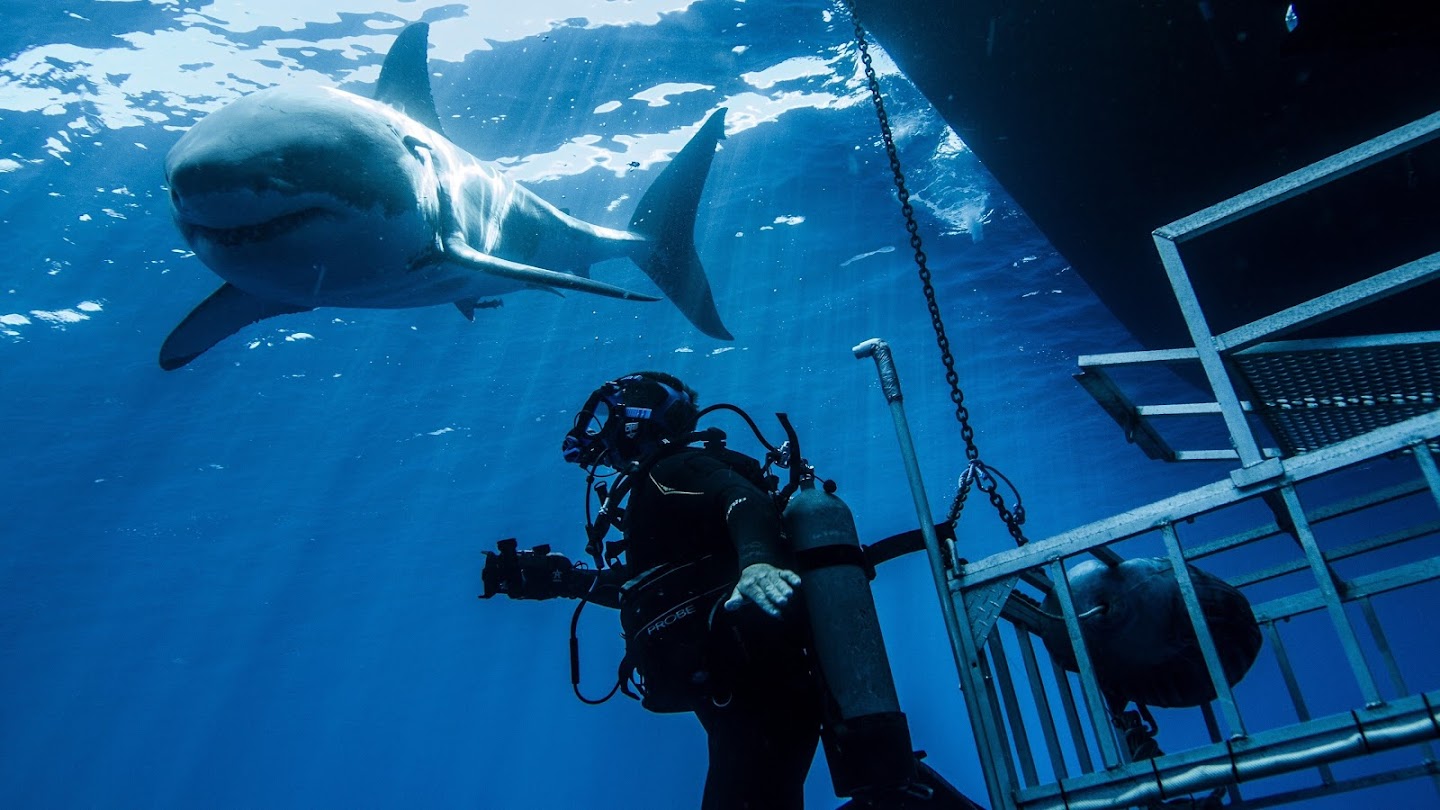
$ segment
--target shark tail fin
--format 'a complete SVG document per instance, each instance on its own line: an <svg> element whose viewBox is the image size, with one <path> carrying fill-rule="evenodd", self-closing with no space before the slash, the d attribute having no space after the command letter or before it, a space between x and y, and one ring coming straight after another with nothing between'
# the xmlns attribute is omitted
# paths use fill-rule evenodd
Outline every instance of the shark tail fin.
<svg viewBox="0 0 1440 810"><path fill-rule="evenodd" d="M385 58L375 92L375 99L392 107L438 133L444 134L433 98L428 67L428 23L416 22L402 30Z"/></svg>
<svg viewBox="0 0 1440 810"><path fill-rule="evenodd" d="M279 315L309 311L311 307L295 306L258 298L226 283L194 309L171 333L162 345L159 358L161 368L168 371L182 367L219 342L244 327L263 319Z"/></svg>
<svg viewBox="0 0 1440 810"><path fill-rule="evenodd" d="M734 338L723 324L715 305L712 292L694 245L694 227L700 198L719 140L723 138L725 109L721 107L708 118L698 132L665 168L640 201L630 224L630 230L648 239L649 254L637 258L637 263L663 292L700 331L712 337L727 340Z"/></svg>

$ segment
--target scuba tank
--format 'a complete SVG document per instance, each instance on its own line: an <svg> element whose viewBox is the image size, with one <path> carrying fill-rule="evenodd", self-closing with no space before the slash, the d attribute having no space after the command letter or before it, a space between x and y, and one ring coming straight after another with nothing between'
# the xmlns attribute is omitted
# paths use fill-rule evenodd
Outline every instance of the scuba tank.
<svg viewBox="0 0 1440 810"><path fill-rule="evenodd" d="M916 766L906 716L901 711L869 583L875 574L864 555L850 509L834 492L833 482L826 482L822 492L809 469L796 475L803 461L792 467L791 494L781 517L802 582L801 591L811 627L814 656L830 701L822 740L836 796L847 797L900 789L916 780ZM788 420L780 415L798 458L797 440Z"/></svg>

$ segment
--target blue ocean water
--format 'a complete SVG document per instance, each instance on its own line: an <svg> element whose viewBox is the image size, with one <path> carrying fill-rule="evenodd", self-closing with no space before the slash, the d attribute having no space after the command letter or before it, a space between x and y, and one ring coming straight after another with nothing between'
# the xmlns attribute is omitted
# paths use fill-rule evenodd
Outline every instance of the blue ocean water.
<svg viewBox="0 0 1440 810"><path fill-rule="evenodd" d="M506 9L434 2L77 2L64 6L19 2L0 38L0 354L3 358L0 602L0 807L283 807L678 808L696 806L704 772L704 737L691 716L651 716L624 699L589 708L570 695L566 635L571 603L477 601L481 552L506 536L582 556L585 480L557 451L576 409L599 382L641 367L669 370L698 389L704 402L736 402L776 435L772 412L788 411L821 475L837 480L867 542L914 527L915 517L873 365L853 358L851 346L875 336L894 345L932 503L944 508L965 458L869 97L858 77L850 26L837 6L775 0L541 0ZM468 323L448 307L392 311L324 310L259 323L174 373L156 367L160 341L219 281L190 253L171 222L163 174L164 153L194 121L242 93L280 82L330 84L366 94L398 28L420 18L431 23L433 91L449 137L581 218L618 228L678 144L670 136L726 105L730 123L702 204L695 240L734 342L704 338L669 304L518 293ZM1129 337L883 55L878 61L978 445L1025 493L1031 537L1043 537L1211 480L1214 471L1149 463L1071 379L1077 354L1135 348ZM915 556L886 564L874 586L903 704L928 761L973 797L985 792L928 570ZM580 623L586 693L606 692L621 648L614 616L592 608ZM976 559L1010 544L1002 525L977 502L966 515L965 554ZM595 268L593 277L632 288L648 283L634 266L614 261ZM807 792L812 807L835 804L819 757ZM739 423L721 421L740 449L752 450Z"/></svg>

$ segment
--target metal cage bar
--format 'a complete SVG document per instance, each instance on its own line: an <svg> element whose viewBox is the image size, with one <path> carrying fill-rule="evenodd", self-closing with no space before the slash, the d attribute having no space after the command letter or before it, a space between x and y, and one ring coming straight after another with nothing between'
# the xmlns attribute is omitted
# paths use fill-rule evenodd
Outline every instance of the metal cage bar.
<svg viewBox="0 0 1440 810"><path fill-rule="evenodd" d="M1265 457L1245 414L1238 391L1225 366L1221 348L1211 330L1181 256L1177 242L1157 231L1154 235L1154 242L1176 297L1201 364L1220 409L1242 466L1249 467L1262 463Z"/></svg>
<svg viewBox="0 0 1440 810"><path fill-rule="evenodd" d="M1301 456L1273 460L1277 465L1274 476L1255 482L1237 483L1232 477L1149 504L1106 519L969 562L956 586L971 589L1037 567L1036 561L1073 556L1110 543L1138 536L1165 522L1177 522L1259 496L1285 482L1297 483L1320 477L1357 462L1404 450L1422 437L1440 437L1440 412L1432 412Z"/></svg>
<svg viewBox="0 0 1440 810"><path fill-rule="evenodd" d="M1357 600L1365 620L1389 673L1393 687L1398 695L1406 695L1410 692L1403 674L1396 660L1381 622L1370 597L1366 596ZM1428 742L1419 747L1424 754L1426 764L1430 767L1431 783L1440 795L1440 770L1434 769L1437 762L1435 747Z"/></svg>
<svg viewBox="0 0 1440 810"><path fill-rule="evenodd" d="M1219 724L1211 704L1207 703L1202 705L1200 709L1209 738L1212 743L1219 743L1223 739L1219 728ZM1241 800L1241 793L1237 784L1228 785L1226 789L1232 805L1238 804Z"/></svg>
<svg viewBox="0 0 1440 810"><path fill-rule="evenodd" d="M1027 675L1051 766L1052 772L1057 779L1067 778L1069 774L1065 760L1047 691L1040 673L1032 639L1028 628L1017 626L1017 642L1021 652L1022 662Z"/></svg>
<svg viewBox="0 0 1440 810"><path fill-rule="evenodd" d="M1057 559L1050 563L1050 574L1061 609L1068 635L1078 666L1082 692L1086 702L1096 743L1101 755L1101 760L1106 768L1113 768L1123 763L1120 752L1109 717L1107 703L1102 694L1095 676L1093 664L1083 638L1063 560Z"/></svg>
<svg viewBox="0 0 1440 810"><path fill-rule="evenodd" d="M1433 453L1430 449L1429 441L1419 440L1412 445L1415 459L1430 490L1437 503L1437 508L1440 508L1440 471L1437 466Z"/></svg>
<svg viewBox="0 0 1440 810"><path fill-rule="evenodd" d="M1173 525L1166 523L1161 529L1174 575L1213 685L1231 737L1246 737L1245 726L1222 665L1219 654L1202 610L1178 535Z"/></svg>
<svg viewBox="0 0 1440 810"><path fill-rule="evenodd" d="M1269 641L1298 720L1303 723L1311 720L1312 716L1304 697L1282 638L1275 621L1271 620L1260 623ZM1321 763L1317 769L1322 785L1334 784L1333 774L1328 764Z"/></svg>
<svg viewBox="0 0 1440 810"><path fill-rule="evenodd" d="M1339 638L1366 705L1374 706L1382 703L1373 675L1360 647L1357 636L1341 601L1332 570L1324 558L1293 485L1286 482L1278 488L1295 530L1294 535L1300 544L1317 584L1319 593Z"/></svg>
<svg viewBox="0 0 1440 810"><path fill-rule="evenodd" d="M1068 673L1052 659L1052 668L1077 760L1082 774L1090 773L1095 770L1094 763L1091 757L1089 743L1084 732Z"/></svg>
<svg viewBox="0 0 1440 810"><path fill-rule="evenodd" d="M1302 168L1256 188L1218 203L1159 229L1166 239L1186 241L1238 219L1337 179L1407 150L1419 146L1440 135L1440 113L1435 113Z"/></svg>
<svg viewBox="0 0 1440 810"><path fill-rule="evenodd" d="M1349 312L1366 304L1410 290L1435 278L1440 271L1440 251L1407 263L1213 337L1218 351L1229 353L1251 347L1312 324Z"/></svg>
<svg viewBox="0 0 1440 810"><path fill-rule="evenodd" d="M990 635L988 642L991 666L1000 692L1022 777L1026 786L1033 786L1039 783L1038 777L1028 735L1011 675L1008 659L998 631Z"/></svg>

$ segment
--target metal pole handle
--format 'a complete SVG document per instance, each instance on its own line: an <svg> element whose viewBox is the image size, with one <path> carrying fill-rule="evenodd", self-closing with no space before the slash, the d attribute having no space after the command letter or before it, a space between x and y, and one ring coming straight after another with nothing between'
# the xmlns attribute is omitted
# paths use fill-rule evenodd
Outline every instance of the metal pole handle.
<svg viewBox="0 0 1440 810"><path fill-rule="evenodd" d="M894 404L904 400L889 344L880 338L871 338L854 347L853 351L858 360L873 356L876 363L882 390L888 403Z"/></svg>
<svg viewBox="0 0 1440 810"><path fill-rule="evenodd" d="M965 681L964 654L962 650L961 629L950 599L949 586L943 557L932 514L924 488L912 437L904 410L898 375L888 343L878 338L873 338L854 347L853 351L858 360L873 356L876 363L881 387L889 404L922 536L925 543L930 566L961 680Z"/></svg>

